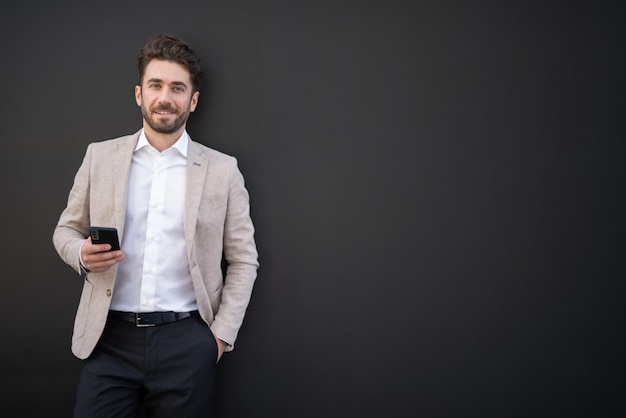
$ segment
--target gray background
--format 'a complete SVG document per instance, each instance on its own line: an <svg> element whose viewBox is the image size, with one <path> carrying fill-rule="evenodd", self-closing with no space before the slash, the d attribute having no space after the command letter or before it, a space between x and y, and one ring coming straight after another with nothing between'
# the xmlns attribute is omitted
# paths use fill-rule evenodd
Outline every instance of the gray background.
<svg viewBox="0 0 626 418"><path fill-rule="evenodd" d="M179 34L197 48L206 67L207 81L188 131L195 140L238 157L250 194L262 267L235 352L225 355L218 376L216 417L436 417L623 416L626 336L624 328L625 172L625 35L623 2L547 1L140 1L3 3L0 8L2 48L0 117L3 239L0 253L3 269L0 292L2 408L15 408L11 416L70 416L80 363L68 350L82 280L58 259L50 238L88 143L137 131L142 119L133 99L137 53L145 41L161 31Z"/></svg>

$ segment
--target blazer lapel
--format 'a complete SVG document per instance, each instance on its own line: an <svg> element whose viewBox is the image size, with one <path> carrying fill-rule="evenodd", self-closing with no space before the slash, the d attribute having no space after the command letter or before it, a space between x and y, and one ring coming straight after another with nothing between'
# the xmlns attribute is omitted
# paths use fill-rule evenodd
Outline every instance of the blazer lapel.
<svg viewBox="0 0 626 418"><path fill-rule="evenodd" d="M114 171L112 174L112 180L114 183L115 196L114 194L115 204L115 224L117 227L120 241L122 238L124 227L126 210L128 187L128 181L133 154L141 131L139 131L132 135L130 140L120 141L117 145L114 158Z"/></svg>
<svg viewBox="0 0 626 418"><path fill-rule="evenodd" d="M187 243L188 256L191 250L197 222L199 209L208 168L208 156L202 152L202 149L194 142L190 138L188 143L186 183L184 216L183 221L185 238Z"/></svg>

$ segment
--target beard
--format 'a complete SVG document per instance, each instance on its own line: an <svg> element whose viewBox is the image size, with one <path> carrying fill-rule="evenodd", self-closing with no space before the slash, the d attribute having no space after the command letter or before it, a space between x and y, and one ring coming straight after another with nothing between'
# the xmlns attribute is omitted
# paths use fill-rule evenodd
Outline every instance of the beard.
<svg viewBox="0 0 626 418"><path fill-rule="evenodd" d="M156 132L164 134L171 134L176 132L185 125L190 113L190 108L189 106L181 111L169 106L157 106L149 110L142 102L141 109L142 115L147 124ZM155 118L155 113L160 111L172 112L177 115L175 119L171 121Z"/></svg>

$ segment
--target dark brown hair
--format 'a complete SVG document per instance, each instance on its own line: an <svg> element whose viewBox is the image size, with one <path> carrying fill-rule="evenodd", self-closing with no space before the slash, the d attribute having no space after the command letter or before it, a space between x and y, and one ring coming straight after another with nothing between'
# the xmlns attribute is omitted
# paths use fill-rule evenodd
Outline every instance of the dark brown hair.
<svg viewBox="0 0 626 418"><path fill-rule="evenodd" d="M194 91L199 91L202 77L202 68L200 60L194 49L188 44L176 35L166 34L160 34L147 42L142 49L138 59L139 85L142 85L145 70L150 61L154 59L170 61L180 64L189 71L192 85Z"/></svg>

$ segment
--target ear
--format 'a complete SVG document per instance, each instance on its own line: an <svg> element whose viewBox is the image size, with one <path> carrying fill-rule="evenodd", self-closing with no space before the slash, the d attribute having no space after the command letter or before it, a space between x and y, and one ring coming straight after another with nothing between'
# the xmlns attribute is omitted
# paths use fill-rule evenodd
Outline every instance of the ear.
<svg viewBox="0 0 626 418"><path fill-rule="evenodd" d="M197 91L192 95L190 103L190 112L194 112L197 106L199 98L199 91Z"/></svg>
<svg viewBox="0 0 626 418"><path fill-rule="evenodd" d="M141 107L142 102L141 93L141 86L137 85L136 87L135 85L135 96L136 102L139 107Z"/></svg>

